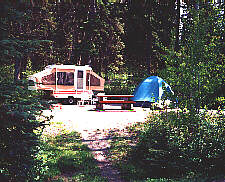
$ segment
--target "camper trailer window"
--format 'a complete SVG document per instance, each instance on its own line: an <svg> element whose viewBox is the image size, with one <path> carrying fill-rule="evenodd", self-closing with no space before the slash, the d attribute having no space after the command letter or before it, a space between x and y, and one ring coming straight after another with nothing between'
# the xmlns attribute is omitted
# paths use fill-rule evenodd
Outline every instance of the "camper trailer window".
<svg viewBox="0 0 225 182"><path fill-rule="evenodd" d="M91 73L91 76L88 72L87 75L87 81L86 82L88 87L89 83L89 75L90 77L90 83L91 81L90 86L100 86L100 79L99 79L93 75Z"/></svg>
<svg viewBox="0 0 225 182"><path fill-rule="evenodd" d="M83 71L78 71L78 78L83 78Z"/></svg>
<svg viewBox="0 0 225 182"><path fill-rule="evenodd" d="M45 85L55 85L55 73L52 73L52 74L44 76L43 78L42 76L42 84Z"/></svg>
<svg viewBox="0 0 225 182"><path fill-rule="evenodd" d="M74 73L72 72L57 72L57 84L60 85L74 85Z"/></svg>

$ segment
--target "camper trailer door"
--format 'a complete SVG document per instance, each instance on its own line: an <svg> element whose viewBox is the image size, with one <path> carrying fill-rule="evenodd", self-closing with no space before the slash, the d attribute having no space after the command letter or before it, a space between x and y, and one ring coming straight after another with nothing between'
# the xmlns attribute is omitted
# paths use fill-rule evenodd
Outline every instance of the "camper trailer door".
<svg viewBox="0 0 225 182"><path fill-rule="evenodd" d="M77 70L77 90L83 90L85 87L85 82L84 84L85 80L84 77L85 73L84 75L84 70Z"/></svg>

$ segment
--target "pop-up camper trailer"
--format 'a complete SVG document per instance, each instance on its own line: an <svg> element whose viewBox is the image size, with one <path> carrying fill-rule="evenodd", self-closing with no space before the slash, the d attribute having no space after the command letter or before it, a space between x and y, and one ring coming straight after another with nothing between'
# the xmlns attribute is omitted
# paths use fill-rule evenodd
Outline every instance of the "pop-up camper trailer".
<svg viewBox="0 0 225 182"><path fill-rule="evenodd" d="M52 97L59 99L68 99L69 104L72 104L80 100L85 101L91 101L93 96L93 91L104 91L104 86L105 80L92 71L92 68L88 66L63 65L49 65L42 71L30 76L29 77L30 86L29 87L30 90L44 90L48 92Z"/></svg>

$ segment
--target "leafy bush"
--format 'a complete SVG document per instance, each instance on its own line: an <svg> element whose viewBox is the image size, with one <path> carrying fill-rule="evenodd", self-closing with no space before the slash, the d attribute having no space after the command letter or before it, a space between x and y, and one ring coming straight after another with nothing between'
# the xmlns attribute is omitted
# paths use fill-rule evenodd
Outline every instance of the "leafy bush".
<svg viewBox="0 0 225 182"><path fill-rule="evenodd" d="M121 94L132 94L134 91L136 87L141 81L149 75L140 75L142 76L136 75L137 76L130 75L125 71L124 71L120 73L110 73L108 79L105 83L105 88L104 90L106 94L120 95Z"/></svg>
<svg viewBox="0 0 225 182"><path fill-rule="evenodd" d="M112 139L110 152L108 156L115 166L120 170L120 174L128 181L167 181L176 182L181 181L186 182L197 181L202 182L224 179L225 163L224 165L225 151L225 117L223 111L211 112L201 112L200 114L187 112L179 112L181 113L157 111L158 112L151 112L145 123L138 123L127 128L127 130L129 137L115 133L116 137Z"/></svg>
<svg viewBox="0 0 225 182"><path fill-rule="evenodd" d="M1 177L0 181L34 181L37 176L37 172L39 169L38 164L35 158L39 148L39 134L38 129L43 128L45 124L45 118L42 122L37 120L37 116L41 114L41 110L44 109L42 101L37 93L28 91L26 84L23 83L17 84L5 82L1 82L0 87L0 134L0 177Z"/></svg>
<svg viewBox="0 0 225 182"><path fill-rule="evenodd" d="M215 115L210 115L206 113L196 114L187 112L177 114L172 112L170 113L163 113L150 117L139 137L137 145L130 155L130 161L134 161L134 165L145 170L145 177L178 177L201 174L211 176L218 174L224 174L225 166L224 162L225 154L225 118L223 114L219 113Z"/></svg>
<svg viewBox="0 0 225 182"><path fill-rule="evenodd" d="M220 97L216 98L216 105L217 107L215 108L219 108L220 107L221 109L225 109L225 97Z"/></svg>
<svg viewBox="0 0 225 182"><path fill-rule="evenodd" d="M130 84L129 80L123 79L117 79L115 80L106 82L105 86L105 90L106 94L120 95L121 94L131 94L134 89L133 86L129 85Z"/></svg>
<svg viewBox="0 0 225 182"><path fill-rule="evenodd" d="M188 16L183 16L182 21L183 26L182 33L182 37L180 40L180 49L176 50L174 46L165 49L166 54L161 54L164 60L166 65L164 70L160 71L159 76L166 79L167 82L170 83L175 94L179 99L179 107L191 109L199 109L205 106L212 108L217 109L220 104L216 99L219 96L224 97L224 67L224 38L224 34L220 32L224 27L224 19L219 6L207 5L207 7L196 9L195 8L188 10Z"/></svg>

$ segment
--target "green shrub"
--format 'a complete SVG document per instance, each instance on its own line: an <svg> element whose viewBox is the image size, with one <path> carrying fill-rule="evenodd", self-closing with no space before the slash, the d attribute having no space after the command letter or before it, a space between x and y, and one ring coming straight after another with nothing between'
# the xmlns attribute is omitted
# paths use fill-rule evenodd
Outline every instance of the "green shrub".
<svg viewBox="0 0 225 182"><path fill-rule="evenodd" d="M219 109L219 107L223 109L225 109L225 97L220 97L216 98L217 109L218 107Z"/></svg>
<svg viewBox="0 0 225 182"><path fill-rule="evenodd" d="M40 96L35 92L28 91L26 84L20 83L16 84L7 82L1 82L0 85L0 148L0 177L7 181L35 181L38 175L38 171L40 170L38 162L35 158L40 146L39 139L39 134L38 129L43 128L45 124L45 121L37 121L37 116L41 114L41 110L45 108L42 101L40 100ZM4 181L1 178L0 181Z"/></svg>
<svg viewBox="0 0 225 182"><path fill-rule="evenodd" d="M215 115L209 115L205 113L195 114L186 112L177 114L172 112L170 113L163 113L150 117L139 137L137 145L130 155L130 161L134 161L135 165L145 169L146 177L150 176L153 177L180 177L190 175L201 174L211 176L218 174L224 174L225 166L224 162L225 154L225 119L224 115L218 113Z"/></svg>

